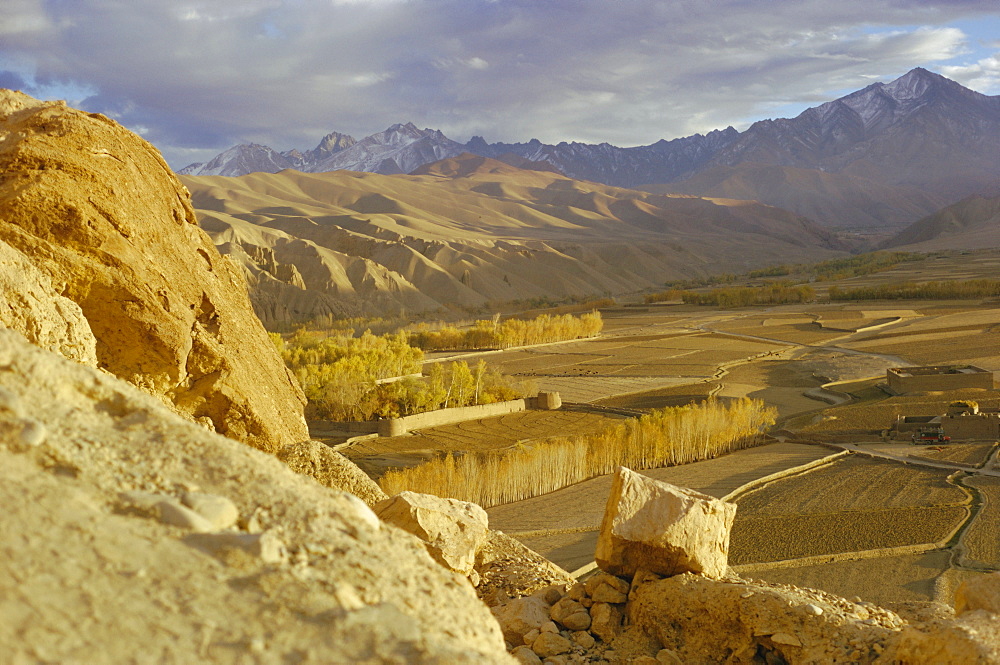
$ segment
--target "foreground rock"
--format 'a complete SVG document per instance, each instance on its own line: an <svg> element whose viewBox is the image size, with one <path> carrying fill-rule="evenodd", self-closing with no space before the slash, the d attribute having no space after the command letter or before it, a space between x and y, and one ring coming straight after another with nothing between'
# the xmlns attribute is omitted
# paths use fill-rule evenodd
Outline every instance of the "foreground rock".
<svg viewBox="0 0 1000 665"><path fill-rule="evenodd" d="M349 663L510 663L498 625L467 583L432 560L419 540L397 529L386 528L357 497L328 489L288 469L277 459L210 432L169 412L161 403L114 378L30 345L12 331L0 331L0 582L0 648L8 662ZM237 525L222 529L232 518L232 506L238 514Z"/></svg>
<svg viewBox="0 0 1000 665"><path fill-rule="evenodd" d="M737 506L694 491L681 488L645 477L620 466L615 476L602 522L595 555L599 568L615 575L630 577L641 569L665 575L673 575L687 572L700 573L712 577L722 577L726 573L730 532Z"/></svg>
<svg viewBox="0 0 1000 665"><path fill-rule="evenodd" d="M277 452L277 457L297 473L310 476L324 486L348 492L360 498L371 508L389 497L367 474L341 454L334 451L324 444L313 440L307 440L287 445Z"/></svg>
<svg viewBox="0 0 1000 665"><path fill-rule="evenodd" d="M70 109L61 103L40 102L20 93L0 90L0 238L12 251L0 250L0 294L19 315L2 317L3 324L19 330L35 343L104 369L170 404L176 411L212 427L219 433L269 451L309 437L303 414L304 399L250 307L245 279L239 269L219 254L209 237L198 227L188 193L152 146L106 117ZM1 275L22 270L26 261L41 274L29 288ZM89 336L67 301L75 303L93 335ZM38 305L51 292L53 313Z"/></svg>
<svg viewBox="0 0 1000 665"><path fill-rule="evenodd" d="M379 518L416 536L425 542L431 555L447 568L464 575L468 575L474 571L478 549L485 543L488 530L488 520L485 510L474 503L408 491L404 491L377 504L374 509Z"/></svg>
<svg viewBox="0 0 1000 665"><path fill-rule="evenodd" d="M977 611L956 619L935 619L910 625L895 613L869 604L857 604L825 592L735 578L713 580L689 574L664 579L646 578L642 584L633 585L627 610L627 621L656 640L657 645L675 652L682 662L749 662L818 663L947 663L968 665L1000 662L1000 616Z"/></svg>

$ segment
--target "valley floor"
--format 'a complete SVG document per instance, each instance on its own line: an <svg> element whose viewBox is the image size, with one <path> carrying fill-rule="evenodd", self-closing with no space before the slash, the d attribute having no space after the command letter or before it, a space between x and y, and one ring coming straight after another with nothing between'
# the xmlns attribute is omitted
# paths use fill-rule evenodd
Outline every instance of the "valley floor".
<svg viewBox="0 0 1000 665"><path fill-rule="evenodd" d="M501 448L600 425L601 419L653 408L698 402L710 396L757 398L778 409L779 422L774 432L778 442L683 466L646 470L645 475L735 501L740 505L732 538L730 563L747 576L818 588L883 604L946 599L962 577L1000 569L1000 552L984 534L995 534L1000 513L1000 480L993 469L994 441L958 442L940 450L881 441L880 432L890 427L897 413L942 413L951 399L973 398L986 408L1000 406L1000 392L936 393L891 398L878 387L890 366L971 363L990 371L1000 370L1000 307L989 301L881 301L858 303L821 303L727 310L681 305L641 305L604 310L605 330L601 338L489 353L488 360L508 374L535 381L540 389L560 391L571 409L514 423L509 416L425 431L396 443L401 454L490 447ZM605 475L541 496L489 509L491 525L521 539L525 544L571 571L590 564L611 479ZM961 261L961 278L991 275L993 256L979 262L963 256L936 266L947 275ZM894 278L883 274L842 281L861 284ZM384 440L379 455L391 455L393 442ZM363 450L351 456L363 464Z"/></svg>

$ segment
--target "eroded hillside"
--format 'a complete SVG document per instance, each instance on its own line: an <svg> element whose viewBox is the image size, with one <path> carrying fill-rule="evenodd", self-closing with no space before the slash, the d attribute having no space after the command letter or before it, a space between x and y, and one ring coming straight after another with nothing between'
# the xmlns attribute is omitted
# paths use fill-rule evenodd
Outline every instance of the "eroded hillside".
<svg viewBox="0 0 1000 665"><path fill-rule="evenodd" d="M411 175L390 176L354 172L254 174L240 177L185 177L201 222L223 252L242 264L250 275L255 308L264 321L312 318L319 315L383 311L426 311L448 306L478 307L493 302L630 292L659 285L668 280L782 262L792 256L810 259L839 255L844 248L831 234L798 215L752 202L652 194L570 179L553 172L521 169L483 157L465 155L422 167Z"/></svg>

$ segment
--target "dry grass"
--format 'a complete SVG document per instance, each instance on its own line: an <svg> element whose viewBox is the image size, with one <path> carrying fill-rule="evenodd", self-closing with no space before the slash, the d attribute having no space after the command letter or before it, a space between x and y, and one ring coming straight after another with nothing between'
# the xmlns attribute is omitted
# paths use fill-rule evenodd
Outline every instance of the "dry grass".
<svg viewBox="0 0 1000 665"><path fill-rule="evenodd" d="M973 565L985 566L1000 570L1000 537L998 537L998 524L1000 524L1000 478L981 476L976 476L962 481L978 490L983 502L979 512L962 538L964 549L964 557Z"/></svg>
<svg viewBox="0 0 1000 665"><path fill-rule="evenodd" d="M895 462L870 459L860 456L852 455L811 470L803 474L775 481L738 497L739 513L745 517L770 516L786 516L918 507L925 506L964 505L971 500L967 492L947 481L948 472L944 470L910 467Z"/></svg>
<svg viewBox="0 0 1000 665"><path fill-rule="evenodd" d="M685 463L717 456L733 450L755 445L762 430L774 422L774 412L758 401L744 399L723 404L713 401L698 405L661 410L637 419L631 419L597 433L553 440L535 445L523 445L501 454L465 455L457 458L450 454L417 467L387 472L379 484L390 495L409 490L472 501L487 507L539 495L612 471L621 465L637 470Z"/></svg>
<svg viewBox="0 0 1000 665"><path fill-rule="evenodd" d="M922 447L913 452L909 453L909 457L921 458L936 461L944 461L974 467L982 465L996 446L994 443L957 444L953 443L938 447L930 446Z"/></svg>
<svg viewBox="0 0 1000 665"><path fill-rule="evenodd" d="M743 576L761 579L771 582L820 589L845 598L859 597L866 601L882 605L897 602L934 600L936 579L949 568L951 553L945 549L921 554L876 558L756 571Z"/></svg>
<svg viewBox="0 0 1000 665"><path fill-rule="evenodd" d="M731 565L777 561L820 555L870 550L938 542L946 539L968 514L968 508L961 506L928 506L851 512L784 515L740 516L739 511L731 533L730 560Z"/></svg>

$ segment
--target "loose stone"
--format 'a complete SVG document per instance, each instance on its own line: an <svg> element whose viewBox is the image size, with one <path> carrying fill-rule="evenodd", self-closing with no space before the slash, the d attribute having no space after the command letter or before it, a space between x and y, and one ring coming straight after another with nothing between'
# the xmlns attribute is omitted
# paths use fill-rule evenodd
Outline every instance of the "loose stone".
<svg viewBox="0 0 1000 665"><path fill-rule="evenodd" d="M173 499L168 499L159 502L155 506L159 513L159 518L161 522L198 532L211 532L214 528L213 524L204 517Z"/></svg>
<svg viewBox="0 0 1000 665"><path fill-rule="evenodd" d="M518 646L510 653L515 658L523 665L541 665L542 661L529 646Z"/></svg>
<svg viewBox="0 0 1000 665"><path fill-rule="evenodd" d="M571 643L556 632L549 632L543 631L532 645L532 649L536 654L542 658L559 655L570 651L572 647Z"/></svg>
<svg viewBox="0 0 1000 665"><path fill-rule="evenodd" d="M211 494L195 492L186 492L182 498L183 504L210 522L216 530L226 529L235 525L239 517L239 511L233 502L225 497Z"/></svg>

